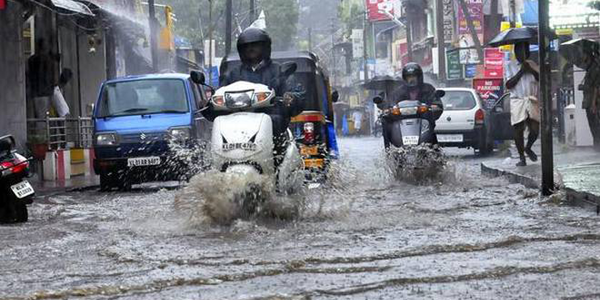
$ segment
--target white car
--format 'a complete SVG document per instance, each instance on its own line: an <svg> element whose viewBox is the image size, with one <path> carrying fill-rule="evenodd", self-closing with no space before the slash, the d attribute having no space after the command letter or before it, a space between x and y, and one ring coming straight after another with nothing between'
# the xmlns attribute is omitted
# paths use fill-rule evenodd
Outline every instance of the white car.
<svg viewBox="0 0 600 300"><path fill-rule="evenodd" d="M436 122L436 131L438 142L440 146L449 147L472 148L483 155L491 153L494 147L494 139L491 134L491 129L492 125L491 114L486 111L482 101L478 94L474 89L466 88L442 88L446 93L442 100L444 107L444 111L442 115Z"/></svg>

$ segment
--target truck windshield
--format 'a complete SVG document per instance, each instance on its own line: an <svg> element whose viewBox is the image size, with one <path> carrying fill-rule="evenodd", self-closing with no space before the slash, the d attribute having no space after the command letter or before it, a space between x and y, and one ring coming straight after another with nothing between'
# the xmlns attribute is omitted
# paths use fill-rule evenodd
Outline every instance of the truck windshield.
<svg viewBox="0 0 600 300"><path fill-rule="evenodd" d="M176 79L147 79L145 80L117 82L106 84L103 89L99 107L98 117L103 117L152 114L163 113L187 113L189 110L184 81Z"/></svg>

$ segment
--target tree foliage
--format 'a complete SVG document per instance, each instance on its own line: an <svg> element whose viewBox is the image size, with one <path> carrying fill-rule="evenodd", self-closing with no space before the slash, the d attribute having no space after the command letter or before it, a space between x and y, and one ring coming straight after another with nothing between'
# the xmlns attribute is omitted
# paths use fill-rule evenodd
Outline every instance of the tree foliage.
<svg viewBox="0 0 600 300"><path fill-rule="evenodd" d="M267 29L273 40L273 50L287 50L291 48L295 45L295 39L297 35L297 28L299 16L299 10L297 0L261 0L261 8L265 11L266 19Z"/></svg>
<svg viewBox="0 0 600 300"><path fill-rule="evenodd" d="M156 3L166 4L172 7L177 20L175 24L175 34L187 39L197 48L203 48L203 41L208 39L209 29L213 27L213 37L217 43L217 54L222 57L225 43L225 16L226 0L212 0L213 6L212 23L209 25L209 0L160 0ZM296 35L299 11L297 0L256 0L256 18L261 10L265 11L268 30L272 37L275 49L280 50L292 48ZM235 46L235 39L239 33L239 29L245 29L252 21L249 16L250 0L233 0L233 40Z"/></svg>

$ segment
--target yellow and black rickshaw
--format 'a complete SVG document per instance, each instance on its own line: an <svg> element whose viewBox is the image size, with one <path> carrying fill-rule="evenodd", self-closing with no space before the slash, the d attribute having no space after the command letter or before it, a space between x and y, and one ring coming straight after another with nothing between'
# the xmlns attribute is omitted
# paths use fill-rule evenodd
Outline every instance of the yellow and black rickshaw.
<svg viewBox="0 0 600 300"><path fill-rule="evenodd" d="M334 124L334 116L333 103L338 101L339 94L331 88L328 76L322 66L320 66L318 57L313 53L306 51L287 51L279 52L272 52L271 59L277 63L293 62L297 64L297 69L290 80L292 84L296 85L305 91L304 112L291 120L290 128L294 134L305 163L305 168L312 171L310 180L318 180L314 174L325 174L330 160L338 157L338 149ZM233 65L240 63L238 55L230 55L225 63L225 67L221 66L222 70Z"/></svg>

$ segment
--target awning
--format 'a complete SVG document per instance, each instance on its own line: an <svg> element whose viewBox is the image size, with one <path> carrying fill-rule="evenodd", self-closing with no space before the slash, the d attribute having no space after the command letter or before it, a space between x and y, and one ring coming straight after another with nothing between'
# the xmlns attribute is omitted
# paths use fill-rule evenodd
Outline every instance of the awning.
<svg viewBox="0 0 600 300"><path fill-rule="evenodd" d="M71 0L51 0L52 3L55 7L70 11L81 14L91 16L95 16L91 11L85 4Z"/></svg>

